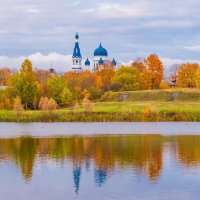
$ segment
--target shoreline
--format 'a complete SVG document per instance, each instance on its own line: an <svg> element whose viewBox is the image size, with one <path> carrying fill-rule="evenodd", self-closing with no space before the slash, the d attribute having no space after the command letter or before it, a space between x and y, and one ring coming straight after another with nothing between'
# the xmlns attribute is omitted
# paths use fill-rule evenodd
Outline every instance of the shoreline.
<svg viewBox="0 0 200 200"><path fill-rule="evenodd" d="M146 113L140 112L86 112L60 111L59 110L51 113L43 113L40 111L24 111L21 115L17 115L12 111L6 114L0 113L0 122L25 122L29 123L36 122L200 122L200 112L172 111L165 111L159 112L151 111Z"/></svg>
<svg viewBox="0 0 200 200"><path fill-rule="evenodd" d="M59 137L68 136L76 136L74 135L80 136L85 135L90 136L90 135L94 136L103 135L138 135L136 134L143 135L161 135L165 136L178 135L176 136L183 135L200 135L200 122L147 122L149 123L143 122L115 122L109 123L105 122L99 123L43 123L14 123L0 122L0 138L11 138L23 136L42 137L52 137L61 136Z"/></svg>

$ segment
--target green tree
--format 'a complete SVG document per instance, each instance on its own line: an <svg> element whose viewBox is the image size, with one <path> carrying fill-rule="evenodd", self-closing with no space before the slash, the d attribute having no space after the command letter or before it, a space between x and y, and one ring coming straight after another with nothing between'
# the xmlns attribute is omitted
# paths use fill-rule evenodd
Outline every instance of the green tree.
<svg viewBox="0 0 200 200"><path fill-rule="evenodd" d="M116 82L121 84L122 86L122 90L127 91L131 91L138 90L140 88L139 79L139 70L137 68L133 67L126 67L122 66L124 67L120 67L116 72L112 81L113 83Z"/></svg>
<svg viewBox="0 0 200 200"><path fill-rule="evenodd" d="M25 59L21 66L20 72L15 74L12 81L12 84L16 91L17 95L21 98L22 102L25 106L26 109L31 106L33 105L33 100L36 93L37 88L36 85L36 78L35 73L32 68L32 64L30 60L26 59Z"/></svg>
<svg viewBox="0 0 200 200"><path fill-rule="evenodd" d="M73 101L73 97L71 91L66 87L65 87L60 95L61 103L62 106L67 107L71 105Z"/></svg>
<svg viewBox="0 0 200 200"><path fill-rule="evenodd" d="M63 81L63 77L57 76L53 76L53 77L48 79L48 83L47 84L49 88L50 92L50 97L51 97L56 101L58 105L61 105L62 104L61 95L62 92L66 86L66 84L64 80Z"/></svg>

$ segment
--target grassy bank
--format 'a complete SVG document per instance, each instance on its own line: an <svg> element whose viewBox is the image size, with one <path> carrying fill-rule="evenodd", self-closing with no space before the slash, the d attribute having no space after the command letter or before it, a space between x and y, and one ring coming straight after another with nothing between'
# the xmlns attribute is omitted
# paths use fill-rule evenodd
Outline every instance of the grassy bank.
<svg viewBox="0 0 200 200"><path fill-rule="evenodd" d="M154 90L138 91L118 92L110 92L106 93L102 99L102 101L108 102L117 102L122 100L122 97L125 93L126 95L124 101L172 101L189 102L200 101L200 90L198 89L168 89L164 90Z"/></svg>
<svg viewBox="0 0 200 200"><path fill-rule="evenodd" d="M129 122L138 121L185 121L200 121L200 90L195 90L184 89L180 90L163 90L147 91L125 92L108 93L101 100L101 102L94 103L94 107L93 112L86 112L83 106L75 110L69 109L65 109L57 110L52 113L44 113L41 111L25 111L19 116L15 115L14 111L8 110L0 110L0 121L3 122L77 122L106 122L125 121ZM125 98L122 102L122 97L125 93ZM175 97L172 101L171 97L175 95Z"/></svg>
<svg viewBox="0 0 200 200"><path fill-rule="evenodd" d="M93 122L126 121L200 121L200 102L169 102L149 101L145 101L139 102L133 101L135 102L99 102L94 104L94 108L93 112L88 113L82 108L74 111L72 110L66 109L54 111L53 113L43 113L40 111L24 111L20 116L16 116L16 114L12 111L0 110L0 121L3 122L73 122L77 121L84 122Z"/></svg>

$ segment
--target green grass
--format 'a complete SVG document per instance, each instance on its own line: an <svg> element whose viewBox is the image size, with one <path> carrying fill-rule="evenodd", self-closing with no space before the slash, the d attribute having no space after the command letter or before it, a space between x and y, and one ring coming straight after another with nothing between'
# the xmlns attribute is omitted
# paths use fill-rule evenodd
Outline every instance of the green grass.
<svg viewBox="0 0 200 200"><path fill-rule="evenodd" d="M137 91L117 92L107 92L101 100L106 102L109 101L114 102L112 101L118 102L116 101L121 101L121 98L123 94L127 94L127 99L124 101L170 101L171 98L173 94L176 94L176 98L175 101L200 101L200 90L198 89L168 89L164 90L153 90Z"/></svg>
<svg viewBox="0 0 200 200"><path fill-rule="evenodd" d="M89 122L108 121L200 121L200 102L172 102L150 101L131 101L133 102L128 101L124 102L100 102L94 103L94 109L92 113L88 113L82 108L77 110L63 109L55 111L53 114L45 114L40 111L24 111L20 117L17 117L13 111L7 110L0 110L0 121L4 121L13 122L17 121L24 122L36 122L45 121L49 122L56 121L60 122L77 121L85 121ZM151 110L150 115L146 116L143 115L144 106L148 105Z"/></svg>
<svg viewBox="0 0 200 200"><path fill-rule="evenodd" d="M125 92L108 93L104 96L103 101L94 103L94 108L93 112L89 113L82 107L76 110L68 109L61 109L56 111L52 114L45 114L40 111L24 111L20 117L17 117L13 111L9 110L0 110L0 121L17 122L36 122L45 121L49 122L56 121L60 122L77 121L97 122L106 121L200 121L200 90L192 89L185 89L175 90L161 90L147 91ZM177 93L177 98L173 101L169 101L169 97L175 92ZM125 93L129 94L125 101L120 101L120 96ZM147 105L150 109L150 113L147 115L144 114L144 109Z"/></svg>

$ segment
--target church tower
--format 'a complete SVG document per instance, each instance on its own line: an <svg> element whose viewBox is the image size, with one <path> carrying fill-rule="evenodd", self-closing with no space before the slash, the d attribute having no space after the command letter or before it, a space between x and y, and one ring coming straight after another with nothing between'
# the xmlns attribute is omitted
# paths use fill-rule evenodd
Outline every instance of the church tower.
<svg viewBox="0 0 200 200"><path fill-rule="evenodd" d="M80 49L79 44L79 37L78 33L76 33L75 38L75 45L72 58L73 64L73 68L71 69L77 70L81 70L82 68L82 58Z"/></svg>

